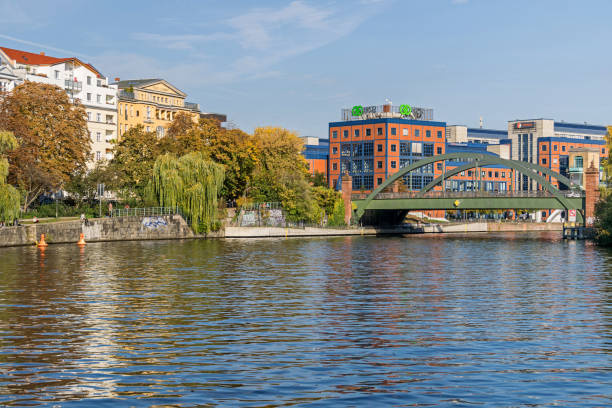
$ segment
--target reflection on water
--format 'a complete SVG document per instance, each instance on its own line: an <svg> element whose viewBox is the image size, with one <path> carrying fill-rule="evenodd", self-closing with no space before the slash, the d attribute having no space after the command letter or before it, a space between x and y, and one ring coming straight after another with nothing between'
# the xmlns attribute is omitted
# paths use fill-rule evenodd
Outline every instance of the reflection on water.
<svg viewBox="0 0 612 408"><path fill-rule="evenodd" d="M271 406L292 404L354 406L390 405L415 406L488 404L494 406L603 406L612 404L610 362L612 319L612 254L582 242L562 242L557 232L532 235L514 234L460 236L356 237L316 239L98 243L82 249L72 245L48 247L43 253L31 247L0 249L0 405L151 405Z"/></svg>

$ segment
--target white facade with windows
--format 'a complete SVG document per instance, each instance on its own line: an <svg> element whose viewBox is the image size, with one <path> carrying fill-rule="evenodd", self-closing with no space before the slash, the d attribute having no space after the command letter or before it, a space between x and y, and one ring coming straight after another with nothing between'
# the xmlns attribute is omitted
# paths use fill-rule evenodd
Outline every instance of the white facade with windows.
<svg viewBox="0 0 612 408"><path fill-rule="evenodd" d="M102 76L92 65L84 63L76 58L57 58L45 56L44 53L38 54L4 48L0 48L0 82L2 82L2 68L5 64L15 78L7 87L9 91L24 80L55 85L65 90L68 94L72 101L78 101L84 106L87 116L87 122L91 143L91 159L87 166L92 168L96 161L112 159L113 142L116 138L117 130L117 86L108 84L108 79Z"/></svg>

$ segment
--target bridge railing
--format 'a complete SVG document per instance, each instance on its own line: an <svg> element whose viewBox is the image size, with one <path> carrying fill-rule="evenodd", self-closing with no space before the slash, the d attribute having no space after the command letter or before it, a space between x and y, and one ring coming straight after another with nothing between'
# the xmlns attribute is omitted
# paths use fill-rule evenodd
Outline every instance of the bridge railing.
<svg viewBox="0 0 612 408"><path fill-rule="evenodd" d="M427 198L493 198L497 197L508 198L549 198L554 197L550 192L542 190L536 191L520 191L508 190L506 191L431 191L421 194L417 191L401 192L383 192L378 194L374 199L392 199ZM584 191L567 191L564 195L568 198L579 198L584 197ZM365 200L369 194L365 193L352 194L352 200Z"/></svg>

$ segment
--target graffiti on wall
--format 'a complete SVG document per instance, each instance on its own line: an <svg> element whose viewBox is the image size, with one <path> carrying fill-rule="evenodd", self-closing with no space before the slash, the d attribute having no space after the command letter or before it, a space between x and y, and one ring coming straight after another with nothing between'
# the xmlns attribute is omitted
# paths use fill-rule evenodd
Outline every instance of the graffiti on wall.
<svg viewBox="0 0 612 408"><path fill-rule="evenodd" d="M142 221L143 228L144 227L148 229L156 229L160 228L165 227L168 225L167 221L162 217L144 217Z"/></svg>

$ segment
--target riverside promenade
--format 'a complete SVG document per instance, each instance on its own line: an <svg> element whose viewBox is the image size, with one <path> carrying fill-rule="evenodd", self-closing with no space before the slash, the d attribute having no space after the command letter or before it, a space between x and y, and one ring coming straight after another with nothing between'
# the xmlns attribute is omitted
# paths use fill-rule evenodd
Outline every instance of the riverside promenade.
<svg viewBox="0 0 612 408"><path fill-rule="evenodd" d="M41 234L45 234L46 241L51 244L76 243L82 233L87 242L189 239L216 238L277 238L331 236L362 236L424 234L508 232L551 231L562 231L562 224L552 223L508 222L479 222L432 224L404 224L394 228L366 227L338 228L294 227L290 228L280 227L243 227L227 226L218 231L203 235L195 234L180 214L171 215L118 217L91 219L86 224L78 220L39 224L31 224L14 227L5 227L0 229L0 247L35 245L40 238Z"/></svg>

